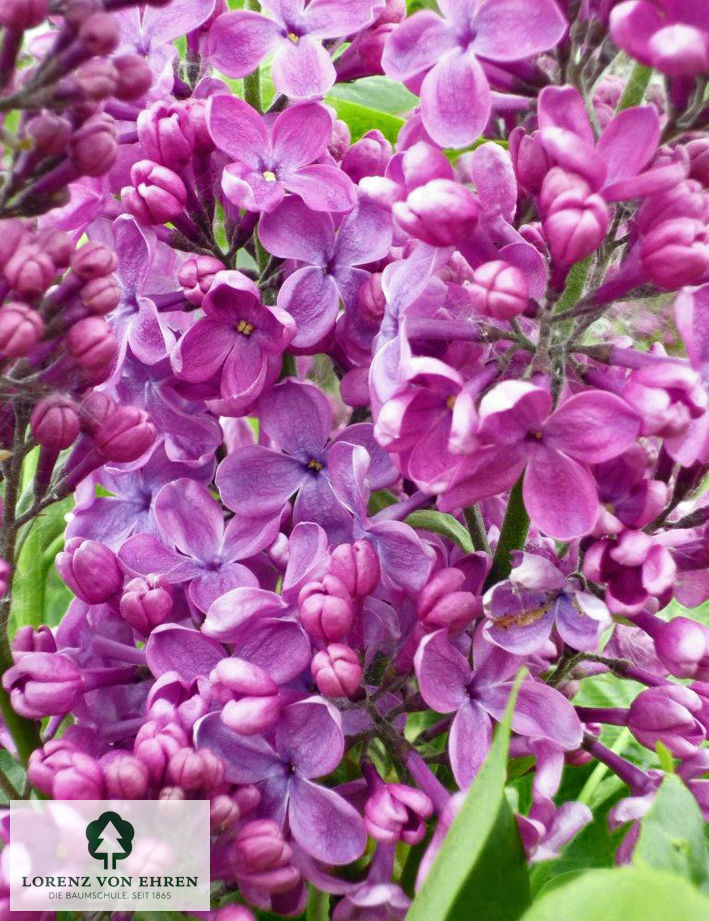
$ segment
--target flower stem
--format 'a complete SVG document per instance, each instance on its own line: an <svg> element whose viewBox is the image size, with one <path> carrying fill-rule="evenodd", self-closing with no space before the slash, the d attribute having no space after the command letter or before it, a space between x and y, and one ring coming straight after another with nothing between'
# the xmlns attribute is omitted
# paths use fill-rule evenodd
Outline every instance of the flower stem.
<svg viewBox="0 0 709 921"><path fill-rule="evenodd" d="M617 111L621 111L627 108L640 104L650 81L653 72L652 68L646 66L639 63L635 63L623 93L617 107Z"/></svg>
<svg viewBox="0 0 709 921"><path fill-rule="evenodd" d="M523 480L521 476L511 489L506 512L491 569L485 584L486 589L508 577L512 567L511 555L514 550L523 549L530 523L528 514L525 508L522 493L522 486Z"/></svg>
<svg viewBox="0 0 709 921"><path fill-rule="evenodd" d="M464 515L473 546L476 551L482 551L490 555L491 553L483 518L478 504L464 509Z"/></svg>

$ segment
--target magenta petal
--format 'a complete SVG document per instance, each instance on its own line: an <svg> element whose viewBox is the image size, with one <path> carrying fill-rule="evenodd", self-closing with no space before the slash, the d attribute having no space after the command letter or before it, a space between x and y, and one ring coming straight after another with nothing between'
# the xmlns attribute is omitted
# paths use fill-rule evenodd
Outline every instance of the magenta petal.
<svg viewBox="0 0 709 921"><path fill-rule="evenodd" d="M226 642L232 642L237 629L252 617L263 617L283 614L286 609L285 603L275 593L256 587L237 587L214 600L208 610L202 629L207 636ZM240 656L244 657L240 650Z"/></svg>
<svg viewBox="0 0 709 921"><path fill-rule="evenodd" d="M205 317L199 320L181 337L171 355L171 363L176 376L192 383L199 383L207 380L221 368L234 342L233 336L228 332L223 324L216 322Z"/></svg>
<svg viewBox="0 0 709 921"><path fill-rule="evenodd" d="M169 548L155 535L140 533L128 538L122 545L118 555L123 566L131 573L146 575L150 573L163 573L169 581L182 581L194 577L199 571L192 562Z"/></svg>
<svg viewBox="0 0 709 921"><path fill-rule="evenodd" d="M271 211L280 204L284 196L284 184L280 181L267 181L260 172L250 172L243 176L244 170L240 163L234 163L225 167L222 173L221 183L223 191L227 199L236 206L250 211L263 212Z"/></svg>
<svg viewBox="0 0 709 921"><path fill-rule="evenodd" d="M318 860L330 865L344 865L356 860L363 852L368 840L363 820L355 808L334 791L318 785L296 775L293 780L288 808L288 819L291 833L303 850Z"/></svg>
<svg viewBox="0 0 709 921"><path fill-rule="evenodd" d="M445 54L425 77L421 90L421 113L424 126L433 139L439 144L446 147L461 148L470 144L482 133L489 118L491 109L491 97L489 85L482 68L472 52L456 49Z"/></svg>
<svg viewBox="0 0 709 921"><path fill-rule="evenodd" d="M286 310L294 319L296 326L296 332L292 345L300 348L312 346L318 342L331 331L335 324L339 306L339 296L337 286L332 276L323 273L321 269L315 266L306 266L291 274L283 284L278 295L278 306Z"/></svg>
<svg viewBox="0 0 709 921"><path fill-rule="evenodd" d="M209 33L209 55L214 65L223 73L231 77L243 77L254 71L264 57L276 47L281 37L281 31L278 25L268 18L252 11L237 10L224 13L214 22Z"/></svg>
<svg viewBox="0 0 709 921"><path fill-rule="evenodd" d="M308 522L295 525L289 540L289 558L282 584L282 594L285 598L296 597L300 589L306 582L319 579L324 573L329 560L328 547L328 538L326 532L316 524Z"/></svg>
<svg viewBox="0 0 709 921"><path fill-rule="evenodd" d="M216 484L222 498L227 507L243 515L258 517L271 513L277 514L291 495L298 489L307 473L302 464L295 459L263 447L254 445L245 447L229 456L220 464L216 476Z"/></svg>
<svg viewBox="0 0 709 921"><path fill-rule="evenodd" d="M255 336L247 337L239 336L236 343L227 357L222 369L220 392L223 399L228 400L240 400L250 402L258 396L263 389L268 369L268 359Z"/></svg>
<svg viewBox="0 0 709 921"><path fill-rule="evenodd" d="M653 35L665 26L665 20L661 9L652 3L644 2L624 2L616 5L616 9L611 11L610 22L610 31L614 42L631 56L646 66L653 66L653 56L650 43Z"/></svg>
<svg viewBox="0 0 709 921"><path fill-rule="evenodd" d="M329 437L333 419L332 407L326 395L313 384L287 379L269 390L259 402L259 412L262 429L282 448L290 454L306 461L320 456ZM293 420L299 420L295 426Z"/></svg>
<svg viewBox="0 0 709 921"><path fill-rule="evenodd" d="M449 641L447 631L439 630L423 638L415 654L414 664L422 696L431 708L441 713L453 712L469 700L467 688L471 678L471 668L466 658Z"/></svg>
<svg viewBox="0 0 709 921"><path fill-rule="evenodd" d="M321 38L339 38L350 35L359 31L374 20L376 14L381 11L383 4L380 0L376 3L371 0L349 0L345 2L329 0L311 0L305 8L305 21L308 34Z"/></svg>
<svg viewBox="0 0 709 921"><path fill-rule="evenodd" d="M433 549L422 542L415 530L405 523L397 521L378 521L370 526L369 535L376 548L382 568L385 581L390 580L396 586L414 595L422 589L430 574L435 556Z"/></svg>
<svg viewBox="0 0 709 921"><path fill-rule="evenodd" d="M320 42L302 34L296 43L287 38L280 42L274 56L272 70L273 80L277 91L293 99L301 99L305 100L323 96L334 84L336 76L335 69L328 53Z"/></svg>
<svg viewBox="0 0 709 921"><path fill-rule="evenodd" d="M526 678L522 683L512 721L512 729L519 734L533 738L545 738L557 743L565 750L574 750L581 744L583 733L581 723L572 705L560 692L537 680ZM485 690L484 704L492 716L498 721L503 719L512 687L512 681Z"/></svg>
<svg viewBox="0 0 709 921"><path fill-rule="evenodd" d="M540 447L533 452L528 463L523 486L524 503L531 520L543 533L560 540L570 540L591 532L596 520L599 506L596 488L588 469L576 461L557 451Z"/></svg>
<svg viewBox="0 0 709 921"><path fill-rule="evenodd" d="M526 454L515 445L508 448L500 448L493 446L482 448L463 460L458 469L451 485L441 497L438 505L442 511L451 511L469 506L482 499L505 492L514 484L525 466Z"/></svg>
<svg viewBox="0 0 709 921"><path fill-rule="evenodd" d="M146 645L146 658L148 666L156 677L171 671L176 672L185 683L191 683L198 677L209 675L218 662L226 657L226 653L221 644L192 629L171 624L166 624L153 629Z"/></svg>
<svg viewBox="0 0 709 921"><path fill-rule="evenodd" d="M651 106L639 106L626 109L615 115L603 131L597 146L597 153L602 157L607 169L606 183L610 183L637 175L648 163L656 151L660 136L660 122L656 109Z"/></svg>
<svg viewBox="0 0 709 921"><path fill-rule="evenodd" d="M357 202L355 188L349 177L341 169L325 164L316 164L302 167L296 171L287 173L283 178L284 184L289 191L301 197L306 205L314 211L343 212L351 210Z"/></svg>
<svg viewBox="0 0 709 921"><path fill-rule="evenodd" d="M306 103L289 107L278 115L272 130L272 146L275 161L291 171L311 164L321 156L327 148L332 130L333 118L325 107L317 103Z"/></svg>
<svg viewBox="0 0 709 921"><path fill-rule="evenodd" d="M206 21L213 13L215 6L215 0L172 0L168 9L164 6L145 6L142 18L142 31L144 36L150 39L152 44L165 44L183 36L196 29Z"/></svg>
<svg viewBox="0 0 709 921"><path fill-rule="evenodd" d="M562 404L543 426L545 444L585 463L594 464L609 460L619 455L635 441L640 431L640 419L631 407L625 401L613 394L599 391L587 391L574 396Z"/></svg>
<svg viewBox="0 0 709 921"><path fill-rule="evenodd" d="M388 253L392 237L391 220L387 211L375 203L366 199L361 199L358 208L344 219L339 231L335 248L335 262L337 267L346 267L365 264L384 258Z"/></svg>
<svg viewBox="0 0 709 921"><path fill-rule="evenodd" d="M218 713L210 713L198 722L195 734L197 747L209 749L221 757L225 764L225 777L232 783L243 784L256 783L277 772L281 767L281 762L275 752L261 736L246 736L235 733L224 726Z"/></svg>
<svg viewBox="0 0 709 921"><path fill-rule="evenodd" d="M197 609L206 613L214 601L230 591L238 587L253 586L257 585L257 580L249 568L238 563L227 563L220 566L217 570L205 571L191 581L188 591L189 597Z"/></svg>
<svg viewBox="0 0 709 921"><path fill-rule="evenodd" d="M185 478L181 478L162 487L155 498L154 511L160 530L165 539L171 541L177 549L204 562L214 561L220 548L224 525L222 513L219 506L205 486L197 481Z"/></svg>
<svg viewBox="0 0 709 921"><path fill-rule="evenodd" d="M566 21L554 0L534 0L533 4L525 0L497 0L481 3L474 17L475 37L472 44L476 54L494 61L518 61L540 53L555 46L564 35L567 27Z"/></svg>
<svg viewBox="0 0 709 921"><path fill-rule="evenodd" d="M310 641L299 623L273 617L260 616L250 619L241 626L233 636L234 645L239 651L240 656L267 671L276 683L282 684L293 680L307 670L313 654Z"/></svg>
<svg viewBox="0 0 709 921"><path fill-rule="evenodd" d="M428 10L421 10L400 23L387 40L382 57L382 66L386 74L394 80L403 81L427 70L439 61L442 55L456 45L456 40L452 30L438 15Z"/></svg>
<svg viewBox="0 0 709 921"><path fill-rule="evenodd" d="M209 100L207 110L207 125L212 139L216 145L233 159L256 170L260 165L262 158L268 154L270 146L269 137L263 120L253 108L238 97L223 94L214 96Z"/></svg>
<svg viewBox="0 0 709 921"><path fill-rule="evenodd" d="M332 704L320 697L311 697L292 704L283 710L276 732L276 747L284 759L293 765L297 772L306 778L316 778L328 774L336 768L340 762L344 749L344 736L342 731L339 713Z"/></svg>
<svg viewBox="0 0 709 921"><path fill-rule="evenodd" d="M283 258L295 259L313 265L324 266L333 254L335 238L334 224L331 217L325 214L312 212L303 202L296 198L286 200L274 211L262 217L259 227L259 238L265 249L273 255Z"/></svg>
<svg viewBox="0 0 709 921"><path fill-rule="evenodd" d="M571 86L558 87L550 86L543 89L539 96L538 111L539 125L540 129L551 128L560 128L576 135L587 144L593 146L595 141L582 98L578 90Z"/></svg>
<svg viewBox="0 0 709 921"><path fill-rule="evenodd" d="M454 717L449 736L449 752L451 765L456 782L461 789L467 789L472 783L488 753L492 736L492 726L490 718L483 708L477 702L469 700L462 704Z"/></svg>

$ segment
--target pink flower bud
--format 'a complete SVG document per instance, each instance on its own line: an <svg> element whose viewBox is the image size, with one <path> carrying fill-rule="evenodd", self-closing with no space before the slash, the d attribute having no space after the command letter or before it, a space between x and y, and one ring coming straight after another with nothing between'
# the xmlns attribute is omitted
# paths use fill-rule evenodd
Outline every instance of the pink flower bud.
<svg viewBox="0 0 709 921"><path fill-rule="evenodd" d="M119 31L117 22L111 14L106 12L96 12L84 19L78 31L78 38L85 49L92 55L101 55L108 54L116 48L119 40Z"/></svg>
<svg viewBox="0 0 709 921"><path fill-rule="evenodd" d="M96 101L100 101L114 94L117 84L117 74L111 62L104 58L93 58L79 66L73 75L78 87L85 98Z"/></svg>
<svg viewBox="0 0 709 921"><path fill-rule="evenodd" d="M13 358L27 355L37 344L41 339L44 325L39 313L25 304L15 301L5 303L0 309L0 352L6 356Z"/></svg>
<svg viewBox="0 0 709 921"><path fill-rule="evenodd" d="M96 315L105 315L115 309L120 302L121 290L115 279L109 275L89 280L81 289L80 294L82 302L88 311Z"/></svg>
<svg viewBox="0 0 709 921"><path fill-rule="evenodd" d="M12 257L19 247L25 244L29 239L29 235L26 227L24 223L18 219L5 219L0 221L0 269L4 268L8 260Z"/></svg>
<svg viewBox="0 0 709 921"><path fill-rule="evenodd" d="M80 408L80 421L81 431L93 436L100 425L116 410L116 405L113 400L104 393L92 390L82 400Z"/></svg>
<svg viewBox="0 0 709 921"><path fill-rule="evenodd" d="M348 633L352 625L354 614L351 597L340 583L331 586L332 595L322 583L312 582L304 585L299 594L298 605L301 623L308 633L315 637L329 642L339 640Z"/></svg>
<svg viewBox="0 0 709 921"><path fill-rule="evenodd" d="M669 290L697 283L709 268L709 244L704 222L691 218L675 218L670 220L665 220L653 227L640 243L640 254L643 268L657 286Z"/></svg>
<svg viewBox="0 0 709 921"><path fill-rule="evenodd" d="M105 419L95 432L96 447L107 460L123 463L135 460L149 448L155 438L155 430L148 420L147 413L132 406L121 406Z"/></svg>
<svg viewBox="0 0 709 921"><path fill-rule="evenodd" d="M704 136L700 136L691 139L685 146L685 150L689 154L690 162L690 178L697 180L705 188L709 187L709 137Z"/></svg>
<svg viewBox="0 0 709 921"><path fill-rule="evenodd" d="M18 32L34 28L40 25L47 16L49 9L48 0L0 0L0 25Z"/></svg>
<svg viewBox="0 0 709 921"><path fill-rule="evenodd" d="M9 693L13 709L22 716L31 719L38 719L50 715L62 715L71 711L81 698L83 691L83 685L80 671L68 657L59 653L41 652L29 652L23 654L15 665L5 671L2 681L4 689Z"/></svg>
<svg viewBox="0 0 709 921"><path fill-rule="evenodd" d="M124 588L119 607L121 616L140 634L146 636L157 626L165 622L172 610L173 604L173 591L171 586L162 576L150 574L144 577L138 577L127 582Z"/></svg>
<svg viewBox="0 0 709 921"><path fill-rule="evenodd" d="M146 767L150 777L151 783L157 785L162 783L167 765L171 757L181 749L187 747L188 742L184 732L179 725L173 723L161 728L153 722L149 721L143 725L136 736L134 747L134 754Z"/></svg>
<svg viewBox="0 0 709 921"><path fill-rule="evenodd" d="M118 342L113 332L101 317L91 316L77 321L69 330L66 336L67 350L76 363L84 370L96 373L109 368L115 360L118 352Z"/></svg>
<svg viewBox="0 0 709 921"><path fill-rule="evenodd" d="M131 167L131 178L132 186L126 187L121 191L121 199L125 208L142 223L147 225L164 223L172 220L182 213L187 199L187 194L184 184L178 175L168 168L149 160L140 160Z"/></svg>
<svg viewBox="0 0 709 921"><path fill-rule="evenodd" d="M357 305L364 318L374 324L380 323L384 314L386 306L386 299L382 287L382 273L372 273L360 287L357 297Z"/></svg>
<svg viewBox="0 0 709 921"><path fill-rule="evenodd" d="M183 289L185 298L193 305L200 306L211 285L216 273L224 270L224 264L214 257L206 255L199 255L185 260L178 273L178 280Z"/></svg>
<svg viewBox="0 0 709 921"><path fill-rule="evenodd" d="M26 625L19 628L16 632L12 642L12 648L13 658L17 659L18 655L27 652L56 652L57 650L55 639L49 627L42 625L36 630L31 625Z"/></svg>
<svg viewBox="0 0 709 921"><path fill-rule="evenodd" d="M293 888L300 881L300 872L291 865L292 850L286 843L281 829L275 821L267 819L250 820L240 829L234 840L233 847L235 869L238 878L272 893L285 892Z"/></svg>
<svg viewBox="0 0 709 921"><path fill-rule="evenodd" d="M411 191L405 202L396 202L393 207L393 214L396 221L401 228L415 238L434 246L444 247L458 244L474 230L478 219L478 207L472 194L468 189L452 180L446 179L435 179Z"/></svg>
<svg viewBox="0 0 709 921"><path fill-rule="evenodd" d="M147 768L138 758L127 752L116 752L102 758L101 763L104 772L107 794L108 798L123 799L144 799L149 785L149 773Z"/></svg>
<svg viewBox="0 0 709 921"><path fill-rule="evenodd" d="M242 905L230 904L217 909L214 913L213 917L213 921L256 921L254 914L246 907Z"/></svg>
<svg viewBox="0 0 709 921"><path fill-rule="evenodd" d="M535 133L529 136L521 126L511 132L509 140L510 151L516 176L520 186L529 193L533 195L539 194L545 177L551 168L551 164L543 147Z"/></svg>
<svg viewBox="0 0 709 921"><path fill-rule="evenodd" d="M74 403L69 397L53 396L42 399L34 408L30 418L30 426L33 437L36 442L49 450L58 452L68 447L75 441L79 434L79 417Z"/></svg>
<svg viewBox="0 0 709 921"><path fill-rule="evenodd" d="M380 568L379 561L376 551L370 542L363 540L359 540L352 544L341 544L333 550L328 566L327 572L328 576L336 578L344 587L346 591L352 598L361 599L373 592L378 586L380 578Z"/></svg>
<svg viewBox="0 0 709 921"><path fill-rule="evenodd" d="M194 131L188 109L177 102L170 104L159 102L140 113L137 120L138 138L148 159L174 170L182 169L189 161L193 155L194 147Z"/></svg>
<svg viewBox="0 0 709 921"><path fill-rule="evenodd" d="M333 126L330 140L328 144L328 152L337 162L341 161L350 145L351 139L349 128L343 120L339 119L335 119Z"/></svg>
<svg viewBox="0 0 709 921"><path fill-rule="evenodd" d="M403 784L396 783L386 784L380 781L366 802L364 812L364 819L368 834L378 842L393 844L401 841L408 845L415 845L425 838L426 830L425 820L433 814L433 806L430 799L425 793Z"/></svg>
<svg viewBox="0 0 709 921"><path fill-rule="evenodd" d="M367 132L343 154L341 166L342 170L357 184L364 176L382 176L392 155L392 147L390 143L379 130L374 129Z"/></svg>
<svg viewBox="0 0 709 921"><path fill-rule="evenodd" d="M168 781L188 792L194 793L200 791L208 790L222 783L224 772L224 766L222 760L208 749L197 751L190 748L183 748L171 756L167 766L166 776Z"/></svg>
<svg viewBox="0 0 709 921"><path fill-rule="evenodd" d="M189 113L194 132L194 148L196 153L200 155L205 155L209 154L215 150L215 145L212 139L207 126L206 111L206 106L207 100L193 96L185 100L184 104Z"/></svg>
<svg viewBox="0 0 709 921"><path fill-rule="evenodd" d="M221 793L211 798L210 803L210 831L215 834L220 834L235 824L241 816L241 813L235 798L227 794Z"/></svg>
<svg viewBox="0 0 709 921"><path fill-rule="evenodd" d="M82 752L74 752L69 757L69 763L63 767L55 774L52 785L51 794L54 799L81 800L99 800L105 798L105 782L103 772L99 763L93 757Z"/></svg>
<svg viewBox="0 0 709 921"><path fill-rule="evenodd" d="M319 690L323 695L336 698L352 696L360 688L363 674L363 670L356 652L348 646L340 643L332 643L314 655L311 665L311 672Z"/></svg>
<svg viewBox="0 0 709 921"><path fill-rule="evenodd" d="M54 113L46 112L29 120L25 128L25 135L33 141L35 150L43 155L52 157L59 156L65 152L71 136L71 125L68 120Z"/></svg>
<svg viewBox="0 0 709 921"><path fill-rule="evenodd" d="M19 247L4 265L4 275L13 290L29 298L34 298L44 293L50 285L57 274L57 270L50 256L36 245L32 244L26 244Z"/></svg>
<svg viewBox="0 0 709 921"><path fill-rule="evenodd" d="M528 301L528 290L525 277L519 269L501 260L495 260L481 265L475 270L473 280L465 286L471 295L474 310L484 315L500 320L508 320L524 312Z"/></svg>
<svg viewBox="0 0 709 921"><path fill-rule="evenodd" d="M149 89L152 83L152 75L148 64L140 54L122 54L111 60L116 71L117 81L115 92L116 98L125 101L133 101L141 98Z"/></svg>
<svg viewBox="0 0 709 921"><path fill-rule="evenodd" d="M256 665L236 657L231 657L218 663L210 675L211 689L217 698L226 701L221 712L221 718L225 725L243 735L263 733L275 727L282 709L277 685L263 669Z"/></svg>
<svg viewBox="0 0 709 921"><path fill-rule="evenodd" d="M381 23L373 27L360 32L336 61L336 72L340 82L355 80L364 77L383 74L383 70L381 61L384 47L394 27L394 23Z"/></svg>
<svg viewBox="0 0 709 921"><path fill-rule="evenodd" d="M92 177L102 176L110 170L114 163L118 152L117 133L115 122L109 115L101 114L88 119L72 136L69 142L69 156L72 163L81 174Z"/></svg>
<svg viewBox="0 0 709 921"><path fill-rule="evenodd" d="M88 281L95 278L99 278L111 275L117 267L117 258L114 251L105 245L92 240L76 250L71 259L70 265L73 271L82 279Z"/></svg>
<svg viewBox="0 0 709 921"><path fill-rule="evenodd" d="M600 245L610 226L610 217L607 205L601 196L592 192L584 179L555 168L545 178L541 193L541 206L545 216L543 227L553 258L562 265L570 265L586 257Z"/></svg>
<svg viewBox="0 0 709 921"><path fill-rule="evenodd" d="M666 623L659 622L653 637L655 649L659 659L671 674L680 678L696 678L702 681L709 680L709 628L699 622L679 616Z"/></svg>
<svg viewBox="0 0 709 921"><path fill-rule="evenodd" d="M628 727L639 742L653 751L658 742L662 742L675 757L682 758L690 757L705 738L705 732L697 717L702 709L702 700L695 692L684 686L669 684L643 690L634 700L628 713Z"/></svg>
<svg viewBox="0 0 709 921"><path fill-rule="evenodd" d="M62 270L66 269L75 250L75 245L68 233L51 228L47 228L39 232L36 236L36 243L51 259L55 267Z"/></svg>
<svg viewBox="0 0 709 921"><path fill-rule="evenodd" d="M123 582L123 575L116 556L110 548L98 541L75 537L66 542L65 549L57 555L55 563L60 576L77 597L89 604L100 604L105 602L121 589Z"/></svg>
<svg viewBox="0 0 709 921"><path fill-rule="evenodd" d="M437 570L419 594L417 611L419 619L428 627L434 629L445 628L452 631L464 629L480 612L480 603L471 592L460 590L466 578L461 570L454 568Z"/></svg>

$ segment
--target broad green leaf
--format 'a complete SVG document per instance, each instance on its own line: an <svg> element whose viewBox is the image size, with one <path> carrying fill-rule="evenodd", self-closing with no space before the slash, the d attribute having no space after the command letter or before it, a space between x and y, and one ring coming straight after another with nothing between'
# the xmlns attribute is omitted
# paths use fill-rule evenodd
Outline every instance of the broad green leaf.
<svg viewBox="0 0 709 921"><path fill-rule="evenodd" d="M466 553L472 553L474 549L470 535L467 529L450 514L432 510L420 510L411 513L404 522L415 528L430 531L442 535L458 544Z"/></svg>
<svg viewBox="0 0 709 921"><path fill-rule="evenodd" d="M326 102L334 107L338 117L347 124L353 141L357 140L369 130L378 129L393 144L396 140L400 129L404 123L403 119L391 114L379 111L374 108L329 94L325 98Z"/></svg>
<svg viewBox="0 0 709 921"><path fill-rule="evenodd" d="M698 805L694 797L677 775L669 774L663 780L650 809L642 821L640 835L634 851L633 862L636 866L671 871L688 879L698 885L705 886L709 880L709 856L704 835L704 821Z"/></svg>
<svg viewBox="0 0 709 921"><path fill-rule="evenodd" d="M348 83L336 83L329 92L328 96L350 101L374 110L394 115L402 115L417 106L419 102L418 97L408 91L402 84L383 76L370 76Z"/></svg>
<svg viewBox="0 0 709 921"><path fill-rule="evenodd" d="M516 690L510 697L505 718L498 728L490 751L443 843L436 859L407 915L407 921L469 921L473 919L488 921L515 921L530 903L530 893L526 862L515 819L505 796L505 784L511 717L517 697Z"/></svg>
<svg viewBox="0 0 709 921"><path fill-rule="evenodd" d="M395 495L388 490L382 489L371 494L368 504L368 515L372 516L383 509L394 504L398 501Z"/></svg>
<svg viewBox="0 0 709 921"><path fill-rule="evenodd" d="M687 881L663 871L626 867L622 868L591 870L541 896L523 916L521 921L703 921L709 917L709 900Z"/></svg>

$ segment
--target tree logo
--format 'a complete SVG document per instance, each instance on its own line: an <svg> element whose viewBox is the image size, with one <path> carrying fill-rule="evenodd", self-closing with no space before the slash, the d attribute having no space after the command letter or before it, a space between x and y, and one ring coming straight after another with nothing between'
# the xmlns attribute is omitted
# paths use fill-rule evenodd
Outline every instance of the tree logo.
<svg viewBox="0 0 709 921"><path fill-rule="evenodd" d="M116 812L106 811L86 827L86 835L88 842L88 850L91 856L98 860L103 860L104 870L116 869L116 862L125 858L131 853L134 834L134 828L131 823L121 818Z"/></svg>

